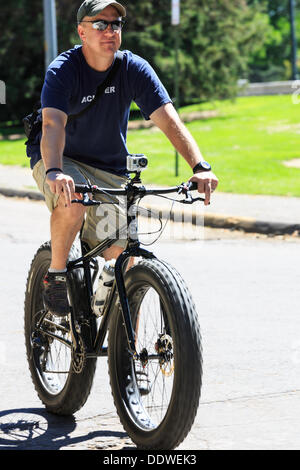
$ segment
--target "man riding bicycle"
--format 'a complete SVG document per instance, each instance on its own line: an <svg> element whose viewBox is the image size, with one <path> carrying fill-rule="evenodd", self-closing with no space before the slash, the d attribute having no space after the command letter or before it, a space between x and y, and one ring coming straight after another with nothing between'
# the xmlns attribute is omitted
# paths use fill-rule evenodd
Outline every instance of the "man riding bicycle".
<svg viewBox="0 0 300 470"><path fill-rule="evenodd" d="M163 131L173 145L189 164L194 174L189 180L198 183L198 191L205 194L205 205L209 204L211 193L217 187L218 181L209 164L205 162L195 141L180 119L165 88L148 62L127 50L123 51L121 66L113 80L89 112L68 123L68 115L77 114L93 100L98 86L105 79L113 64L121 44L121 31L126 10L119 2L107 0L84 0L77 13L77 28L82 44L59 55L48 67L41 95L43 121L40 159L32 160L33 175L52 215L50 220L52 257L50 267L44 282L44 306L56 315L63 316L69 313L66 284L66 263L70 249L84 221L83 238L91 248L101 241L96 236L96 207L89 208L84 222L86 208L79 204L70 204L74 196L75 184L90 182L101 187L119 188L127 182L126 159L128 152L126 145L126 135L131 101L136 101L145 119L151 119L155 125ZM126 240L121 241L104 251L105 260L116 258L123 251ZM113 224L115 217L108 208L108 223Z"/></svg>

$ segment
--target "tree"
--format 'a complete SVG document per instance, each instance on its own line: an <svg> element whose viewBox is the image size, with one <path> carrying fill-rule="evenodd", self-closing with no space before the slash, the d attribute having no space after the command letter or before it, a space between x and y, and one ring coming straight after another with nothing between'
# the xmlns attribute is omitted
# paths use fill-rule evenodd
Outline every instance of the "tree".
<svg viewBox="0 0 300 470"><path fill-rule="evenodd" d="M268 17L268 31L265 41L260 50L252 55L249 65L249 72L248 77L250 81L260 81L283 80L291 79L292 72L291 69L291 36L290 27L289 0L248 0L248 4L252 7L255 4L259 4L264 7ZM300 37L300 0L295 1L296 9L296 24L298 37Z"/></svg>
<svg viewBox="0 0 300 470"><path fill-rule="evenodd" d="M21 120L23 116L29 113L33 106L39 99L44 77L44 33L43 0L15 0L13 6L8 2L1 2L0 15L1 24L6 26L2 31L2 44L0 50L0 79L6 83L7 95L6 106L0 106L0 121L15 120ZM58 42L60 51L66 50L72 46L71 39L75 39L76 25L76 12L81 2L74 2L70 0L55 1L57 6Z"/></svg>
<svg viewBox="0 0 300 470"><path fill-rule="evenodd" d="M1 24L6 26L2 32L2 46L0 49L0 77L6 83L7 93L7 104L4 106L0 106L0 121L6 118L17 119L21 117L19 110L22 113L29 109L33 99L37 98L43 72L43 51L40 46L43 33L43 21L42 2L37 0L33 0L29 3L24 0L16 0L13 9L10 3L6 2L1 4L0 15Z"/></svg>
<svg viewBox="0 0 300 470"><path fill-rule="evenodd" d="M249 56L254 57L254 53L260 49L267 33L267 18L262 9L261 2L255 2L250 6L246 0L181 0L180 51L179 59L181 104L234 96L237 88L237 79L247 71ZM7 86L7 106L0 106L0 121L11 119L19 120L32 109L33 104L39 99L44 77L44 57L43 4L42 0L15 0L13 9L8 2L1 5L0 18L5 26L2 36L2 45L0 52L0 79L5 81ZM132 0L126 4L128 13L123 35L123 49L127 48L147 59L158 73L171 95L173 94L174 58L174 35L171 23L171 0ZM58 41L59 53L79 43L76 27L76 12L82 0L56 0L57 14Z"/></svg>
<svg viewBox="0 0 300 470"><path fill-rule="evenodd" d="M247 69L249 56L261 47L266 35L267 18L260 4L249 6L245 0L181 0L180 51L179 59L180 73L180 87L181 104L185 104L195 101L202 101L219 98L232 97L237 93L237 80ZM174 68L174 37L171 25L170 1L166 9L166 0L155 0L151 2L147 0L142 2L132 1L128 7L130 23L123 44L130 49L147 58L160 73L169 92L173 94ZM137 11L137 3L140 9Z"/></svg>

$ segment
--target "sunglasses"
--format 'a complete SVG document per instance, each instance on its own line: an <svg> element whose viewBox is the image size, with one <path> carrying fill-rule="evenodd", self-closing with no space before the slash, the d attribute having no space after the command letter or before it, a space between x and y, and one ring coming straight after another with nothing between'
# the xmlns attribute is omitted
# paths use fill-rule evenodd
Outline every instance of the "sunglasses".
<svg viewBox="0 0 300 470"><path fill-rule="evenodd" d="M100 20L92 21L81 21L84 22L92 23L92 27L100 31L104 31L109 27L107 26L111 25L113 31L120 31L122 28L125 22L124 20L116 20L112 21Z"/></svg>

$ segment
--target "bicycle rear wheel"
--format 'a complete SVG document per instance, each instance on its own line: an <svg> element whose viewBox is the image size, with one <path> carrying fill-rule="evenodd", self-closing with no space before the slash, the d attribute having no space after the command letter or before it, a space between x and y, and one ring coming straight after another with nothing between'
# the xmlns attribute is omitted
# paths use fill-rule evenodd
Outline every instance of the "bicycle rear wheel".
<svg viewBox="0 0 300 470"><path fill-rule="evenodd" d="M156 260L143 260L128 271L125 277L126 290L134 329L136 336L136 349L140 359L134 359L128 350L127 338L120 308L116 310L110 323L109 334L108 354L110 381L116 409L124 428L133 441L139 448L150 449L173 449L179 445L189 432L195 418L200 398L202 371L202 361L200 329L194 303L184 281L175 269L166 263Z"/></svg>
<svg viewBox="0 0 300 470"><path fill-rule="evenodd" d="M49 267L51 258L51 245L49 241L40 247L33 260L29 272L27 282L24 307L25 311L25 340L28 362L32 380L38 395L48 411L60 415L71 415L82 407L88 398L92 385L97 359L91 358L85 360L83 342L82 345L82 354L74 354L69 317L57 318L49 312L45 314L42 296L43 282L44 277ZM83 290L83 274L80 268L69 273L68 288L68 294L76 314L82 305L84 295ZM79 253L74 246L70 249L69 260L79 258ZM41 330L36 327L41 320Z"/></svg>

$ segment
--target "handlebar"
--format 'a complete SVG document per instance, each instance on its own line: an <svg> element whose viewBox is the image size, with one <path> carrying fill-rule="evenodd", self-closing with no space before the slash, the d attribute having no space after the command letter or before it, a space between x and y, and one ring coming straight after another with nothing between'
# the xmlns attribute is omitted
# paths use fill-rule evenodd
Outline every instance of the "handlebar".
<svg viewBox="0 0 300 470"><path fill-rule="evenodd" d="M119 189L105 188L101 188L95 185L80 184L76 184L75 187L75 193L79 193L84 194L84 193L99 194L120 195L124 195L127 193L126 189Z"/></svg>
<svg viewBox="0 0 300 470"><path fill-rule="evenodd" d="M143 195L165 194L170 193L179 192L183 192L197 190L197 182L187 182L180 185L167 188L157 188L147 189L143 186L135 187L136 190ZM126 195L128 191L126 188L122 189L105 188L101 188L95 185L81 184L75 184L75 193L85 193L98 194L121 195Z"/></svg>
<svg viewBox="0 0 300 470"><path fill-rule="evenodd" d="M162 196L165 194L176 193L184 195L185 199L177 202L180 202L190 204L198 200L203 201L206 199L202 198L192 198L190 191L197 190L197 182L187 182L176 186L165 188L157 188L147 189L143 186L130 185L130 189L134 191L134 195L141 198L147 195L153 195ZM127 186L121 189L106 188L102 188L95 185L85 184L75 184L75 193L84 194L83 199L78 199L72 200L72 203L80 203L84 205L94 205L99 204L99 201L94 201L89 198L88 194L99 194L115 196L125 196L129 194L129 187Z"/></svg>

